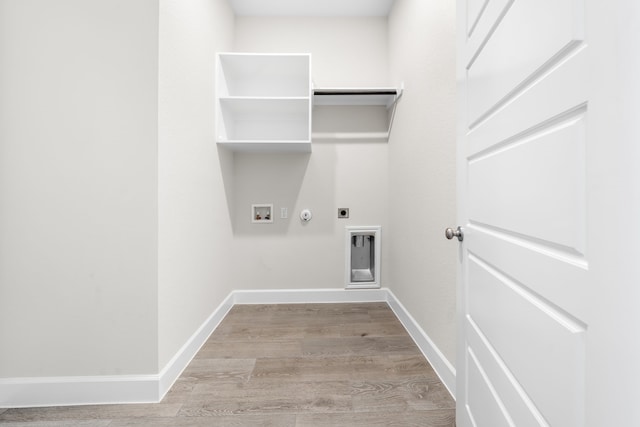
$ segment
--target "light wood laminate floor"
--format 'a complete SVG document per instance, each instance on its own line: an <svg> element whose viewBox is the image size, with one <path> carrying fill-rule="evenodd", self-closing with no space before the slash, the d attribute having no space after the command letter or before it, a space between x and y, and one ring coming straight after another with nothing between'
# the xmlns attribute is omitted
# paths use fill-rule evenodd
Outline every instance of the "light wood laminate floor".
<svg viewBox="0 0 640 427"><path fill-rule="evenodd" d="M127 427L132 426L275 426L279 427L336 426L382 427L395 426L455 427L455 403L428 363L386 303L352 304L235 305L160 404L85 406L0 410L0 426L62 427L83 426Z"/></svg>

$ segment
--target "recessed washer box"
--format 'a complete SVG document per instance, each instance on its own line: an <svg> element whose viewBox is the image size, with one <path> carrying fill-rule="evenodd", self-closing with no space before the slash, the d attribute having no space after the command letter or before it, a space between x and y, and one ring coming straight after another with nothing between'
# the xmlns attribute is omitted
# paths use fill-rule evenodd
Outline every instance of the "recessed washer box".
<svg viewBox="0 0 640 427"><path fill-rule="evenodd" d="M251 204L251 223L273 223L273 204Z"/></svg>

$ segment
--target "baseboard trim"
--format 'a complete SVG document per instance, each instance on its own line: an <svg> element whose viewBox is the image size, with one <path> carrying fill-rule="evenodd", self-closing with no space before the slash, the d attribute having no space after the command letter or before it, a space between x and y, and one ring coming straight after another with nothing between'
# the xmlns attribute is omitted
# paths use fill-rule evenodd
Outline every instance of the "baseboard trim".
<svg viewBox="0 0 640 427"><path fill-rule="evenodd" d="M162 399L170 389L200 349L227 314L234 304L234 297L232 291L225 299L189 339L167 364L164 369L160 372L158 385L159 395L158 402Z"/></svg>
<svg viewBox="0 0 640 427"><path fill-rule="evenodd" d="M361 289L357 290L337 289L313 289L291 290L285 289L283 290L238 290L233 292L234 304L270 304L315 303L336 303L359 302L387 302L387 289Z"/></svg>
<svg viewBox="0 0 640 427"><path fill-rule="evenodd" d="M450 392L455 397L455 369L447 360L424 331L389 289L370 289L254 290L237 290L230 293L158 374L150 375L20 378L0 379L0 408L85 405L97 404L151 403L160 401L168 391L229 311L236 304L328 303L369 302L387 302Z"/></svg>
<svg viewBox="0 0 640 427"><path fill-rule="evenodd" d="M159 375L137 375L123 376L96 376L8 378L0 380L0 408L10 408L104 404L129 403L151 403L159 401L158 396Z"/></svg>
<svg viewBox="0 0 640 427"><path fill-rule="evenodd" d="M456 395L456 372L455 368L446 358L424 330L420 326L406 309L391 291L387 289L388 298L387 302L425 357L432 366L439 377L454 399Z"/></svg>
<svg viewBox="0 0 640 427"><path fill-rule="evenodd" d="M214 311L167 364L159 374L147 375L53 377L37 377L0 379L0 408L42 407L47 406L67 406L101 404L157 403L161 400L181 374L234 304L233 291Z"/></svg>

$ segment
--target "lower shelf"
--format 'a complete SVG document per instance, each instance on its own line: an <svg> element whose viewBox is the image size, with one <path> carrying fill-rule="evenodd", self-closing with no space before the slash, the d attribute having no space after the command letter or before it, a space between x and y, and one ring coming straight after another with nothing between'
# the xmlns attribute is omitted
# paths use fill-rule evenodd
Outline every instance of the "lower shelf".
<svg viewBox="0 0 640 427"><path fill-rule="evenodd" d="M320 141L327 140L348 140L357 141L380 142L387 142L389 138L389 132L314 132L311 139Z"/></svg>
<svg viewBox="0 0 640 427"><path fill-rule="evenodd" d="M232 141L218 141L217 144L234 151L259 152L290 152L311 153L311 141L281 141L259 140L234 140Z"/></svg>

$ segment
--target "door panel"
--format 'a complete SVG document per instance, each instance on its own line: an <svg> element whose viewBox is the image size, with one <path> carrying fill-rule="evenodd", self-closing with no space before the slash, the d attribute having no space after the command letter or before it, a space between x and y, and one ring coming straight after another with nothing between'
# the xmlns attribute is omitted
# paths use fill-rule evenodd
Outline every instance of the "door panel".
<svg viewBox="0 0 640 427"><path fill-rule="evenodd" d="M511 139L508 144L498 144L495 149L470 158L468 167L470 216L474 222L499 228L506 231L542 241L572 253L583 255L585 251L585 192L584 111L578 109L579 115L569 117L559 123L538 127L535 132Z"/></svg>
<svg viewBox="0 0 640 427"><path fill-rule="evenodd" d="M587 102L586 77L584 71L587 66L586 44L577 45L545 73L541 74L531 85L521 92L509 102L508 107L494 112L489 120L474 128L472 132L467 135L465 147L467 156L472 157L481 155L485 150L494 149L501 144L510 142L510 138L518 137L535 132L538 126L547 126L565 120L567 116L576 115L575 109L584 110Z"/></svg>
<svg viewBox="0 0 640 427"><path fill-rule="evenodd" d="M562 310L550 304L541 297L532 293L522 284L515 281L471 254L469 260L469 275L474 278L473 286L469 287L468 298L469 302L468 315L485 337L494 354L498 355L508 372L515 377L551 426L569 426L580 425L580 404L585 398L584 376L585 331L584 326ZM563 396L563 405L558 405L557 396ZM548 392L551 386L554 393Z"/></svg>
<svg viewBox="0 0 640 427"><path fill-rule="evenodd" d="M467 34L471 37L488 3L490 3L490 0L468 0L467 5L468 5L467 14L466 24Z"/></svg>
<svg viewBox="0 0 640 427"><path fill-rule="evenodd" d="M539 295L543 295L550 305L557 307L563 307L567 313L572 313L575 322L587 318L587 310L585 294L585 286L588 270L583 257L575 257L544 244L524 240L519 237L476 226L469 226L467 230L467 237L466 241L473 245L471 253L482 254L484 261L503 273L506 277L517 277L521 283L526 283L530 292Z"/></svg>
<svg viewBox="0 0 640 427"><path fill-rule="evenodd" d="M471 416L472 421L476 426L489 425L497 427L508 427L514 425L499 398L495 393L494 387L489 380L487 375L481 367L472 350L468 349L467 363L468 381L468 399L469 405L476 409Z"/></svg>
<svg viewBox="0 0 640 427"><path fill-rule="evenodd" d="M489 0L485 3L483 8L470 29L464 57L465 64L469 64L474 57L478 55L480 51L509 9L515 0Z"/></svg>
<svg viewBox="0 0 640 427"><path fill-rule="evenodd" d="M585 279L590 269L587 224L587 147L590 113L584 73L588 52L584 37L584 3L579 0L491 0L473 13L480 14L471 34L459 35L461 115L459 133L459 164L463 169L463 227L466 235L461 248L462 297L460 306L462 335L459 365L459 426L583 426L585 421L587 332L590 318L586 305L589 294Z"/></svg>
<svg viewBox="0 0 640 427"><path fill-rule="evenodd" d="M465 326L469 332L468 337L469 345L468 350L469 354L473 353L473 361L470 357L466 359L480 367L496 390L500 390L500 396L494 395L492 399L499 399L509 416L513 426L522 427L545 425L546 422L533 403L510 371L505 365L501 358L497 356L494 349L471 318L467 318L467 322ZM476 404L469 405L478 408Z"/></svg>
<svg viewBox="0 0 640 427"><path fill-rule="evenodd" d="M584 30L584 6L581 1L569 0L540 0L536 1L516 1L505 5L504 9L498 15L484 14L482 18L489 20L488 34L484 35L477 31L473 36L483 38L482 43L469 43L467 55L469 122L472 126L506 103L511 98L530 80L547 69L583 38Z"/></svg>

